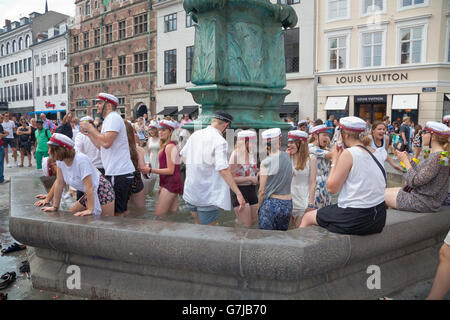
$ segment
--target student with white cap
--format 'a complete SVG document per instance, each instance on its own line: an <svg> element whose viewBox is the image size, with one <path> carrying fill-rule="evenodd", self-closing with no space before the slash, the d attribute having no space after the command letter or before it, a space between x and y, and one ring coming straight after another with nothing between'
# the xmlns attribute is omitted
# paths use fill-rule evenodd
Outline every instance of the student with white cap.
<svg viewBox="0 0 450 320"><path fill-rule="evenodd" d="M446 115L445 117L444 115L443 122L444 124L448 126L449 126L450 122L450 115Z"/></svg>
<svg viewBox="0 0 450 320"><path fill-rule="evenodd" d="M46 157L42 159L42 171L44 175L44 177L48 178L53 177L56 179L57 173L58 168L55 160L50 157ZM37 201L34 205L38 207L41 207L46 205L50 203L53 198L54 194L55 186L54 180L52 186L48 194L40 194L36 195L35 199L42 199Z"/></svg>
<svg viewBox="0 0 450 320"><path fill-rule="evenodd" d="M86 194L69 210L76 216L96 215L94 216L104 215L109 216L114 215L114 192L110 182L104 178L92 164L89 158L85 155L81 153L76 153L73 140L65 135L58 133L54 133L49 142L49 152L52 158L56 160L58 168L56 179L52 206L41 209L46 212L51 212L58 211L63 190L64 184L65 183Z"/></svg>
<svg viewBox="0 0 450 320"><path fill-rule="evenodd" d="M158 160L160 148L160 141L158 133L158 129L159 125L155 120L151 120L149 124L149 136L148 141L146 147L148 158L151 168L155 169L159 169L159 160ZM147 176L150 178L149 180L146 193L148 194L153 192L155 184L159 177L160 176L153 173ZM146 180L143 184L147 184Z"/></svg>
<svg viewBox="0 0 450 320"><path fill-rule="evenodd" d="M291 188L293 207L292 215L293 221L297 227L299 227L303 216L306 211L314 210L314 200L316 183L317 169L317 158L309 153L307 140L309 136L306 132L299 130L295 130L288 133L288 147L286 151L290 156L292 162L293 174Z"/></svg>
<svg viewBox="0 0 450 320"><path fill-rule="evenodd" d="M78 134L75 138L75 150L84 154L87 155L95 167L103 174L105 174L103 163L102 163L100 150L93 144L89 137L83 134ZM81 122L86 122L90 123L94 125L94 121L92 117L87 116L80 119Z"/></svg>
<svg viewBox="0 0 450 320"><path fill-rule="evenodd" d="M271 230L278 230L287 231L290 222L293 206L292 201L291 186L293 175L293 169L289 155L285 152L281 152L281 131L278 127L262 132L263 145L265 146L268 156L261 162L260 171L260 185L258 195L258 224L260 229Z"/></svg>
<svg viewBox="0 0 450 320"><path fill-rule="evenodd" d="M257 156L256 152L257 146L256 142L257 138L256 132L251 130L244 130L239 132L238 133L235 148L230 157L229 164L232 175L239 189L245 198L246 204L245 208L239 212L239 203L235 193L231 190L231 198L233 207L237 218L240 223L249 228L254 225L257 221L258 199L256 186L258 183L258 169L256 160Z"/></svg>
<svg viewBox="0 0 450 320"><path fill-rule="evenodd" d="M307 132L308 126L308 121L306 120L302 120L298 122L297 129L301 131Z"/></svg>
<svg viewBox="0 0 450 320"><path fill-rule="evenodd" d="M183 197L197 224L208 225L214 225L220 215L220 209L227 210L231 210L230 189L236 194L240 206L239 210L243 210L246 202L242 194L234 180L229 167L227 153L228 145L223 135L233 120L233 116L221 111L217 111L212 118L211 125L204 129L195 131L188 140L186 144L180 153L186 165L186 177Z"/></svg>
<svg viewBox="0 0 450 320"><path fill-rule="evenodd" d="M405 179L407 185L403 188L390 188L386 189L386 204L390 207L400 210L419 212L437 212L448 195L449 179L448 181L449 174L448 155L450 151L449 145L450 133L450 128L442 123L431 121L426 123L426 125L423 130L423 145L430 147L431 151L429 157L420 163L417 159L411 159L407 152L400 152L396 150L396 154L399 160L403 162L407 171Z"/></svg>
<svg viewBox="0 0 450 320"><path fill-rule="evenodd" d="M127 207L133 181L135 169L131 160L126 129L122 118L116 111L118 100L115 96L105 93L99 93L97 100L97 112L101 118L104 118L101 133L91 124L83 121L80 125L80 130L89 137L94 145L100 149L101 158L105 171L105 176L113 184L115 195L115 214L123 214L127 212Z"/></svg>
<svg viewBox="0 0 450 320"><path fill-rule="evenodd" d="M332 152L332 158L331 170L327 183L329 192L334 194L339 193L338 203L318 210L305 213L300 228L312 225L318 225L332 232L344 234L366 235L381 232L384 228L386 217L385 192L386 182L386 173L381 163L385 161L383 153L370 147L370 137L360 138L366 130L366 121L356 117L340 118L338 140Z"/></svg>

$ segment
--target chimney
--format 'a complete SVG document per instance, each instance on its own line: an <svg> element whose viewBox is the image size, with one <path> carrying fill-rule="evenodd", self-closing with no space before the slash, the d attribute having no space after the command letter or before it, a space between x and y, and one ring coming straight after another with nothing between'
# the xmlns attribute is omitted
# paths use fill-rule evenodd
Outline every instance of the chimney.
<svg viewBox="0 0 450 320"><path fill-rule="evenodd" d="M5 27L7 27L11 25L11 21L6 19L5 20Z"/></svg>

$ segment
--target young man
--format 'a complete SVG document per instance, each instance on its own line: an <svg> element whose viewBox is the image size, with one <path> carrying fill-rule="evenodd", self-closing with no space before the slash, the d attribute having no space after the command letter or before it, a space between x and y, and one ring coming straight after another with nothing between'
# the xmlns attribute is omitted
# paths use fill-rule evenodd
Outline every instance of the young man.
<svg viewBox="0 0 450 320"><path fill-rule="evenodd" d="M3 145L3 138L4 138L10 133L5 132L2 125L0 123L0 184L3 184L9 182L9 180L5 180L4 177L4 158L5 160L4 153L5 153ZM0 114L0 121L4 120L3 119L3 118Z"/></svg>
<svg viewBox="0 0 450 320"><path fill-rule="evenodd" d="M334 115L332 114L330 114L329 118L325 123L327 127L329 135L330 135L330 139L332 140L334 135L335 126L334 125Z"/></svg>
<svg viewBox="0 0 450 320"><path fill-rule="evenodd" d="M104 119L101 133L89 122L83 121L80 125L80 132L88 135L94 145L100 149L101 158L105 171L106 178L112 183L115 194L115 214L123 214L127 213L127 205L131 193L131 189L134 178L135 168L131 160L129 147L126 129L124 121L120 115L115 111L118 104L118 100L115 96L105 93L99 93L96 105L98 115Z"/></svg>
<svg viewBox="0 0 450 320"><path fill-rule="evenodd" d="M40 114L40 119L42 120L44 128L49 129L53 134L55 131L56 127L53 123L53 122L46 118L46 115L43 113Z"/></svg>
<svg viewBox="0 0 450 320"><path fill-rule="evenodd" d="M230 187L236 195L240 205L239 212L244 208L246 202L241 192L236 184L229 168L227 151L228 145L223 135L233 119L231 115L218 111L213 117L211 125L206 128L193 133L180 153L186 165L186 177L183 198L195 219L197 224L208 225L214 225L220 215L220 208L224 210L231 210Z"/></svg>
<svg viewBox="0 0 450 320"><path fill-rule="evenodd" d="M410 119L409 117L405 117L404 116L402 125L400 127L400 141L402 144L399 151L404 151L409 152L410 128Z"/></svg>
<svg viewBox="0 0 450 320"><path fill-rule="evenodd" d="M42 169L42 159L49 156L48 153L48 144L47 144L50 139L52 134L49 129L44 128L43 122L42 119L38 119L36 124L37 128L35 132L35 141L36 146L35 151L36 149L35 155L37 167L38 170Z"/></svg>
<svg viewBox="0 0 450 320"><path fill-rule="evenodd" d="M7 112L3 114L3 122L2 124L4 131L8 132L7 136L3 138L3 146L5 150L5 156L4 156L7 167L12 167L12 166L9 162L8 151L8 147L12 148L14 161L18 167L20 165L17 161L17 148L15 139L14 134L16 131L16 125L14 121L10 120L9 115Z"/></svg>

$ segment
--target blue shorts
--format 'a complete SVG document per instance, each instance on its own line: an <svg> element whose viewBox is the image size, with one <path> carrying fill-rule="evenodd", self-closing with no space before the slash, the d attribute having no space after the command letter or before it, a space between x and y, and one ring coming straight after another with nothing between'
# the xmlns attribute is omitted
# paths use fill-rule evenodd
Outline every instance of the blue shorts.
<svg viewBox="0 0 450 320"><path fill-rule="evenodd" d="M279 230L286 231L289 226L292 210L293 209L292 200L282 200L273 198L269 198L264 201L262 205L258 211L258 224L260 229L269 230Z"/></svg>
<svg viewBox="0 0 450 320"><path fill-rule="evenodd" d="M214 206L207 206L199 207L186 203L186 204L188 208L191 212L197 212L200 223L200 224L204 225L208 225L215 221L219 218L220 214L220 211L218 207Z"/></svg>

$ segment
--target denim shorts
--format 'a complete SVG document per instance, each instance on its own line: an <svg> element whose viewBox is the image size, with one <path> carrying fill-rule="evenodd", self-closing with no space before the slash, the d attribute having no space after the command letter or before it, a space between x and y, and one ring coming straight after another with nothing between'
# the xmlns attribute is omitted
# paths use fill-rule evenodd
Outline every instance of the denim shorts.
<svg viewBox="0 0 450 320"><path fill-rule="evenodd" d="M200 223L200 224L204 225L208 225L218 219L220 215L220 211L218 207L214 206L205 206L199 207L186 203L186 204L188 208L191 212L197 212Z"/></svg>

